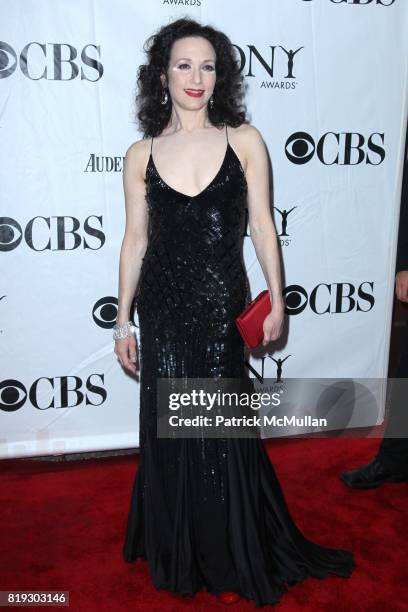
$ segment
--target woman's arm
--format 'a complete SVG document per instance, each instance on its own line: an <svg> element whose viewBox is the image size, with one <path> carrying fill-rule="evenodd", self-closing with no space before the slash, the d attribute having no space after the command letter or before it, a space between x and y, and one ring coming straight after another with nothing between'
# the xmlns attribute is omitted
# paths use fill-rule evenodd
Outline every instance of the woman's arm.
<svg viewBox="0 0 408 612"><path fill-rule="evenodd" d="M148 211L145 196L145 185L144 181L146 161L146 140L141 140L131 145L126 152L123 171L123 186L125 199L126 219L125 231L120 253L118 303L117 323L121 324L130 320L130 310L138 282L143 258L147 247L148 237Z"/></svg>
<svg viewBox="0 0 408 612"><path fill-rule="evenodd" d="M281 272L277 236L270 209L269 170L266 148L260 132L254 126L248 125L245 130L246 168L246 176L248 187L248 213L250 233L253 244L269 290L272 307L272 312L265 321L264 328L264 344L279 337L282 330L284 311L284 304L282 296Z"/></svg>

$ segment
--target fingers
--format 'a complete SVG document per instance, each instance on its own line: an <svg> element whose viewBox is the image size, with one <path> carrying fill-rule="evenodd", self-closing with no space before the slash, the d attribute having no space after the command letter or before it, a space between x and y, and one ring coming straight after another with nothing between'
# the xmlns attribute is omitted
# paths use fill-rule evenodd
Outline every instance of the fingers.
<svg viewBox="0 0 408 612"><path fill-rule="evenodd" d="M134 363L126 356L121 355L123 356L118 356L118 359L120 363L125 369L134 374L135 374L140 371L139 370L139 365L136 358Z"/></svg>
<svg viewBox="0 0 408 612"><path fill-rule="evenodd" d="M134 370L134 371L138 371L139 367L138 352L136 344L135 343L130 345L129 344L128 350L129 360L130 365L131 363Z"/></svg>
<svg viewBox="0 0 408 612"><path fill-rule="evenodd" d="M114 351L117 356L119 362L121 366L130 372L134 374L138 373L140 368L139 367L138 352L136 342L130 338L126 343L124 338L122 341L117 341Z"/></svg>
<svg viewBox="0 0 408 612"><path fill-rule="evenodd" d="M280 333L272 331L268 331L270 332L264 333L264 337L262 342L263 346L265 346L270 342L275 340L279 338Z"/></svg>
<svg viewBox="0 0 408 612"><path fill-rule="evenodd" d="M137 352L135 349L131 348L129 350L129 361L135 364L138 362L138 357Z"/></svg>
<svg viewBox="0 0 408 612"><path fill-rule="evenodd" d="M401 301L406 302L408 301L408 285L404 283L397 283L396 288L396 294L397 298Z"/></svg>
<svg viewBox="0 0 408 612"><path fill-rule="evenodd" d="M399 300L404 302L408 302L408 271L399 271L396 276L396 295Z"/></svg>
<svg viewBox="0 0 408 612"><path fill-rule="evenodd" d="M263 346L267 345L269 342L277 340L280 336L283 328L282 325L278 327L277 326L267 327L264 331L264 337L262 342Z"/></svg>

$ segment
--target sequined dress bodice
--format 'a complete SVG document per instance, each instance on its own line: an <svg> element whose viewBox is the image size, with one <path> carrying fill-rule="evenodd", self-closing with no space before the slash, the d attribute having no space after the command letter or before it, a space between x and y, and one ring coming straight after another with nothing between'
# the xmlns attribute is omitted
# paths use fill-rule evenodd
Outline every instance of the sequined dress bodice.
<svg viewBox="0 0 408 612"><path fill-rule="evenodd" d="M247 185L244 172L237 156L228 141L226 151L221 165L215 177L199 194L192 196L179 192L164 181L158 172L151 153L147 165L145 182L149 216L149 240L141 271L138 313L146 314L161 310L155 322L160 325L160 318L168 316L183 319L184 327L195 321L211 318L211 326L229 322L245 304L247 289L246 277L242 259L242 240L244 232Z"/></svg>

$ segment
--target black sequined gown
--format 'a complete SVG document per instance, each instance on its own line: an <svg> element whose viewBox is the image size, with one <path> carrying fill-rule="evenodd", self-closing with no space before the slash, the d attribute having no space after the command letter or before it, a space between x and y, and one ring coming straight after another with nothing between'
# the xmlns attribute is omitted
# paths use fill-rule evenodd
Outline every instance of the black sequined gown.
<svg viewBox="0 0 408 612"><path fill-rule="evenodd" d="M220 439L212 438L184 439L156 438L156 378L161 377L213 377L238 378L244 376L244 345L233 321L248 302L246 276L241 256L247 186L243 169L229 141L226 129L226 153L218 173L207 187L194 197L178 192L163 181L150 154L145 181L150 223L149 240L142 267L137 302L140 336L140 463L132 494L122 557L129 563L140 557L147 559L153 584L159 589L163 588L190 596L205 586L214 595L226 590L237 591L260 606L277 602L286 588L308 576L323 578L329 573L349 577L353 564L352 552L326 548L305 539L292 520L275 473L260 438Z"/></svg>

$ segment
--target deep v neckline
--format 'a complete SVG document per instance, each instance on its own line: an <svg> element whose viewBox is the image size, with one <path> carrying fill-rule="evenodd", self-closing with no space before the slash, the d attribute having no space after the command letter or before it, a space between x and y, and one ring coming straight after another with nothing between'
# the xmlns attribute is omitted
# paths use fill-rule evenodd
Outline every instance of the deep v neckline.
<svg viewBox="0 0 408 612"><path fill-rule="evenodd" d="M162 177L159 172L155 163L151 151L150 153L149 162L150 160L158 177L166 187L175 193L183 197L190 199L196 199L204 193L213 185L221 173L224 167L230 147L229 141L228 141L224 156L221 164L216 174L209 184L196 195L189 195L179 191L168 184Z"/></svg>

